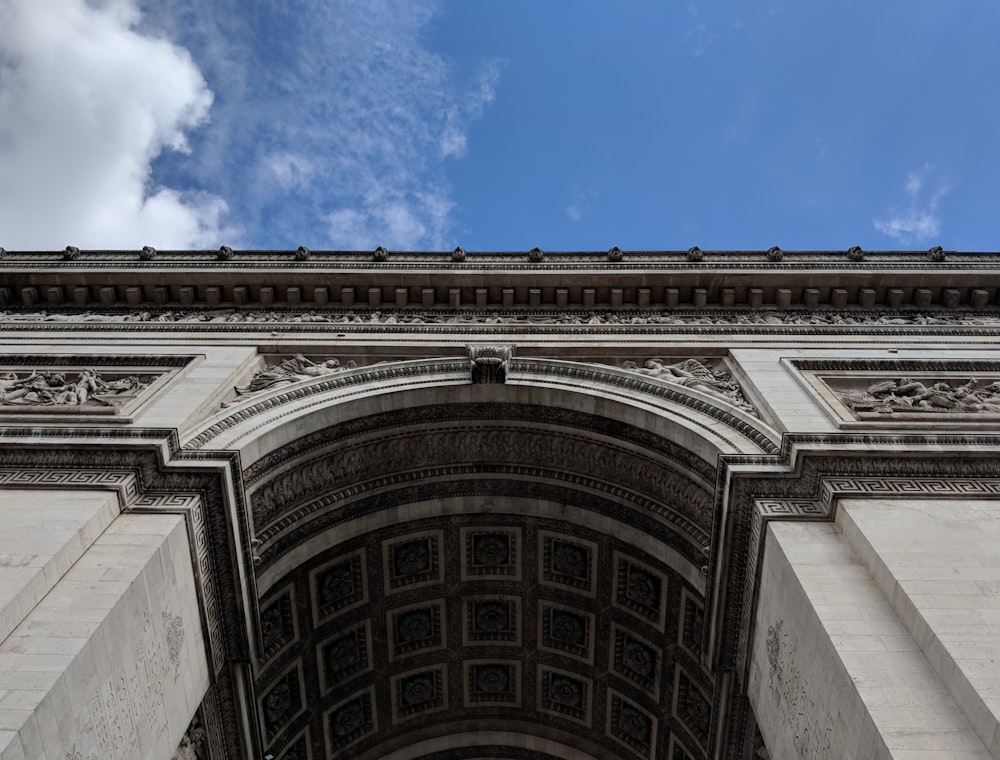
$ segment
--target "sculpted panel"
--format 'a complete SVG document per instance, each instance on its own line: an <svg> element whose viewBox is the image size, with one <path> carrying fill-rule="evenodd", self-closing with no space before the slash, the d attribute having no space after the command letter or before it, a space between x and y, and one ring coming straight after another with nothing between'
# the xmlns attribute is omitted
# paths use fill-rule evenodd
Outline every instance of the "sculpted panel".
<svg viewBox="0 0 1000 760"><path fill-rule="evenodd" d="M60 407L59 411L75 409L89 411L114 411L135 400L145 388L157 379L158 375L127 374L120 372L102 372L89 368L79 369L54 368L43 370L35 369L0 371L0 411Z"/></svg>
<svg viewBox="0 0 1000 760"><path fill-rule="evenodd" d="M1000 363L988 361L954 361L947 364L901 360L896 361L866 360L843 361L791 360L796 375L833 418L846 428L870 425L906 427L955 424L1000 425Z"/></svg>

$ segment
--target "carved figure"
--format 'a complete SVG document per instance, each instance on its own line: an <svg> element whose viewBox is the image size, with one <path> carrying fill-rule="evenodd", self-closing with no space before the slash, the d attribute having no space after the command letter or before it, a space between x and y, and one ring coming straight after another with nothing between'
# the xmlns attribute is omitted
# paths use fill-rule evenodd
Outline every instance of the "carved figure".
<svg viewBox="0 0 1000 760"><path fill-rule="evenodd" d="M74 381L68 381L63 372L39 372L35 370L21 377L15 372L0 373L0 405L17 406L38 406L51 405L74 406L115 406L115 397L124 395L128 392L144 387L138 377L131 376L114 380L104 380L94 369L83 369Z"/></svg>
<svg viewBox="0 0 1000 760"><path fill-rule="evenodd" d="M714 369L706 363L696 358L690 358L669 365L663 358L651 358L645 362L645 366L641 369L633 362L625 362L623 368L702 392L735 406L755 416L756 412L744 398L741 389L728 372Z"/></svg>
<svg viewBox="0 0 1000 760"><path fill-rule="evenodd" d="M898 412L937 413L1000 413L1000 381L995 381L981 387L979 381L972 379L961 385L956 386L949 382L941 380L928 384L908 378L879 380L871 385L863 392L845 391L839 394L843 402L856 412L875 412L881 414L892 414Z"/></svg>
<svg viewBox="0 0 1000 760"><path fill-rule="evenodd" d="M348 311L324 313L308 312L298 313L285 310L261 310L245 312L233 308L182 311L168 310L107 314L88 311L65 313L42 311L0 311L0 323L158 322L163 323L229 322L250 323L288 323L317 322L347 324L515 324L638 325L800 325L861 326L881 325L900 326L949 325L962 326L994 326L1000 323L1000 317L990 314L907 312L897 313L859 312L848 313L828 312L676 312L670 311L618 312L476 313L443 313L431 311L360 312Z"/></svg>
<svg viewBox="0 0 1000 760"><path fill-rule="evenodd" d="M248 385L235 388L237 394L242 395L257 393L281 384L291 383L319 376L332 374L357 365L353 362L348 362L347 366L342 366L339 360L332 358L319 363L314 362L302 355L298 354L291 358L284 360L278 364L259 371L255 374Z"/></svg>
<svg viewBox="0 0 1000 760"><path fill-rule="evenodd" d="M9 406L114 406L116 397L145 386L135 375L114 380L104 380L94 369L85 369L72 381L68 381L62 372L40 372L34 370L23 377L14 372L0 373L0 405Z"/></svg>
<svg viewBox="0 0 1000 760"><path fill-rule="evenodd" d="M177 750L170 760L208 760L207 732L196 715L186 732L182 737Z"/></svg>

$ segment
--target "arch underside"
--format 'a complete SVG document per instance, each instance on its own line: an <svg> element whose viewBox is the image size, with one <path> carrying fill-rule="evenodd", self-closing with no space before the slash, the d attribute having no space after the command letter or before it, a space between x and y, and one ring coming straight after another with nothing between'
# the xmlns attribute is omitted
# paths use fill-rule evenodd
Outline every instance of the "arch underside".
<svg viewBox="0 0 1000 760"><path fill-rule="evenodd" d="M406 407L348 419L309 433L260 456L244 470L252 533L256 538L260 622L255 683L264 746L276 757L300 757L308 745L314 757L377 758L394 751L416 758L536 757L659 758L705 757L714 692L712 676L701 665L705 551L711 531L715 468L710 459L640 425L560 407L486 401Z"/></svg>

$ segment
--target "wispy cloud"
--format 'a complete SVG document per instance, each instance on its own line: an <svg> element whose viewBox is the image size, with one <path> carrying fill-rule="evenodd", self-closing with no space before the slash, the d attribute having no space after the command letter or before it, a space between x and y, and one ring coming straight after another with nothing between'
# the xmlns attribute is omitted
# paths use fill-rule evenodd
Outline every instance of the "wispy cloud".
<svg viewBox="0 0 1000 760"><path fill-rule="evenodd" d="M564 208L564 212L569 219L575 223L581 222L589 212L592 204L600 195L593 186L587 187L579 186L575 186L571 192L571 203Z"/></svg>
<svg viewBox="0 0 1000 760"><path fill-rule="evenodd" d="M195 153L190 159L174 157L159 165L165 176L181 178L224 196L245 229L245 238L256 245L361 248L443 248L454 244L448 239L455 205L447 179L447 164L470 153L469 127L494 100L500 69L496 61L482 61L474 71L461 71L427 47L426 28L438 11L437 3L387 0L293 0L280 4L258 0L214 0L214 13L203 11L203 0L163 0L147 21L190 47L217 95L211 122L191 143ZM198 19L194 26L177 24L188 17Z"/></svg>
<svg viewBox="0 0 1000 760"><path fill-rule="evenodd" d="M151 178L150 163L164 151L188 151L187 133L207 120L213 96L187 51L170 43L136 31L139 13L129 1L86 2L82 0L3 0L0 4L0 208L0 245L10 248L55 248L70 244L86 247L194 247L218 238L227 207L222 197L162 185Z"/></svg>
<svg viewBox="0 0 1000 760"><path fill-rule="evenodd" d="M928 177L933 177L932 167L925 165L919 170L908 174L903 188L908 201L904 208L893 208L882 218L873 220L873 225L878 231L903 244L928 241L937 237L940 230L941 219L939 211L940 202L953 186L940 181L932 190L926 188Z"/></svg>
<svg viewBox="0 0 1000 760"><path fill-rule="evenodd" d="M454 205L447 179L447 165L472 151L468 128L494 100L500 66L491 60L462 72L427 46L427 27L440 8L430 0L345 0L333 4L323 0L157 0L0 0L0 244L8 248L97 247L212 247L222 244L251 247L447 247Z"/></svg>

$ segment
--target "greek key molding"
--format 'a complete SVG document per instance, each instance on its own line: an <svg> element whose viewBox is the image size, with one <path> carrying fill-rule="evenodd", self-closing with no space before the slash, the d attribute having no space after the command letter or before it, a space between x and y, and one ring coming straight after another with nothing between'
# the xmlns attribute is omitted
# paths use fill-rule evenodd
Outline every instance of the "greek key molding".
<svg viewBox="0 0 1000 760"><path fill-rule="evenodd" d="M138 494L137 478L133 472L123 471L47 470L35 470L16 468L0 468L0 488L85 488L99 490L112 490L117 492L122 506L132 502Z"/></svg>

